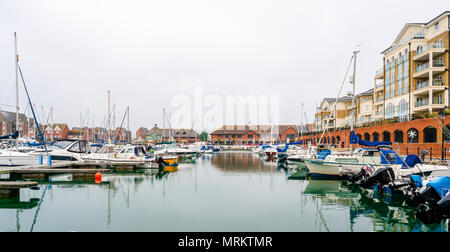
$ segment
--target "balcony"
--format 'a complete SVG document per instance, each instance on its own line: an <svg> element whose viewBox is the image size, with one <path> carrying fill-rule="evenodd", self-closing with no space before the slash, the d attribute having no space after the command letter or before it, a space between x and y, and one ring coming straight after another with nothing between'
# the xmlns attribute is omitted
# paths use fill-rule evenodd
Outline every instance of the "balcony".
<svg viewBox="0 0 450 252"><path fill-rule="evenodd" d="M384 76L384 70L385 69L381 68L380 69L376 71L376 73L375 78L378 79L382 79Z"/></svg>
<svg viewBox="0 0 450 252"><path fill-rule="evenodd" d="M423 100L416 101L415 106L416 108L425 106L429 105L429 101L427 97L426 99L421 99Z"/></svg>
<svg viewBox="0 0 450 252"><path fill-rule="evenodd" d="M382 116L383 115L383 111L381 109L380 111L376 111L375 114L376 117Z"/></svg>
<svg viewBox="0 0 450 252"><path fill-rule="evenodd" d="M384 85L384 82L378 82L377 84L376 82L375 89L383 89Z"/></svg>
<svg viewBox="0 0 450 252"><path fill-rule="evenodd" d="M443 97L435 96L434 96L432 100L432 103L430 104L429 98L421 99L423 100L416 101L414 109L413 108L414 112L422 112L427 111L431 109L432 112L432 110L441 109L445 108L445 105Z"/></svg>
<svg viewBox="0 0 450 252"><path fill-rule="evenodd" d="M413 58L414 61L428 61L430 56L428 55L431 53L432 53L432 57L438 56L444 54L446 50L446 49L443 43L433 43L426 46L425 46L418 50Z"/></svg>
<svg viewBox="0 0 450 252"><path fill-rule="evenodd" d="M429 62L417 65L416 70L415 68L416 72L413 75L414 78L425 78L429 77L429 73L431 72L434 74L433 75L441 73L445 71L445 66L444 62L435 60L435 61L432 62L432 64L431 68Z"/></svg>

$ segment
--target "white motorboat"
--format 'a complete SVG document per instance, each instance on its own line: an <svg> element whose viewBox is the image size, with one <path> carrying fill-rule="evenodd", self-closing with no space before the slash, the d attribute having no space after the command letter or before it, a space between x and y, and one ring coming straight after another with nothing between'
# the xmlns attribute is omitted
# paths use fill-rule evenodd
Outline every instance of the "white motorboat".
<svg viewBox="0 0 450 252"><path fill-rule="evenodd" d="M0 167L4 167L5 166L9 167L14 166L21 166L38 165L39 163L39 157L30 155L28 153L17 151L10 149L6 149L8 150L0 150Z"/></svg>
<svg viewBox="0 0 450 252"><path fill-rule="evenodd" d="M41 149L29 152L28 154L32 156L51 156L51 163L58 162L72 162L83 161L83 157L88 154L88 145L87 141L83 140L59 140L54 145L47 147L47 151L43 149Z"/></svg>

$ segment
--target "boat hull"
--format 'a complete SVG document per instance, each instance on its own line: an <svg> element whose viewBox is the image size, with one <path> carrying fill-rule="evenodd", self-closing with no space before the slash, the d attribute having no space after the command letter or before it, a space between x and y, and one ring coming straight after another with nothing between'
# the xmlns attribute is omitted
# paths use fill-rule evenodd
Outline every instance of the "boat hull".
<svg viewBox="0 0 450 252"><path fill-rule="evenodd" d="M377 168L386 166L385 165L377 164L350 163L329 162L321 160L303 160L308 170L308 173L313 177L341 178L343 175L348 174L356 173L360 171L363 166L371 165Z"/></svg>

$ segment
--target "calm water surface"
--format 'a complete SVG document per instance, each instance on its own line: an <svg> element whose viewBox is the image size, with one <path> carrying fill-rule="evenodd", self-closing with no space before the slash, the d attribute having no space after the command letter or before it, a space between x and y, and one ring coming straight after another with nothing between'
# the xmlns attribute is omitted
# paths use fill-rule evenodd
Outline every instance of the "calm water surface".
<svg viewBox="0 0 450 252"><path fill-rule="evenodd" d="M160 173L156 170L145 170L104 174L102 184L96 184L92 181L68 182L66 177L53 178L52 182L41 181L41 190L31 192L33 198L28 202L23 202L18 198L0 200L0 231L252 231L445 231L448 226L444 223L426 226L414 218L414 209L401 207L399 202L392 201L374 200L363 196L358 188L339 181L328 181L306 180L304 172L293 169L283 169L274 162L264 162L251 153L230 152L199 157L195 163L181 164L177 169ZM26 192L21 195L22 201L26 198Z"/></svg>

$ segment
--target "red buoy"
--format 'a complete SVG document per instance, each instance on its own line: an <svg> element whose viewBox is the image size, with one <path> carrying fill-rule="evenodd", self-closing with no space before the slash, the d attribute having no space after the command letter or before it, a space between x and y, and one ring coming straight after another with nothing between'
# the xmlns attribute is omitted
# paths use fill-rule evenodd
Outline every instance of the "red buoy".
<svg viewBox="0 0 450 252"><path fill-rule="evenodd" d="M102 176L102 174L100 173L96 173L95 176L95 180L101 180Z"/></svg>

